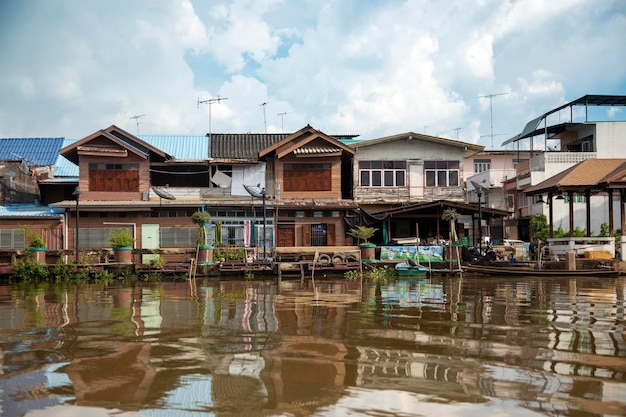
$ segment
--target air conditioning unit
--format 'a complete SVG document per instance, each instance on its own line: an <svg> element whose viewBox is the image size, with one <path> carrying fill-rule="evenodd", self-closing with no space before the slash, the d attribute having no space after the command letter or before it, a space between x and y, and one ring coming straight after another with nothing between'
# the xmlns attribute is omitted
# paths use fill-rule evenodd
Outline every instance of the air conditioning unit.
<svg viewBox="0 0 626 417"><path fill-rule="evenodd" d="M142 201L149 201L150 199L150 191L143 191L142 194Z"/></svg>

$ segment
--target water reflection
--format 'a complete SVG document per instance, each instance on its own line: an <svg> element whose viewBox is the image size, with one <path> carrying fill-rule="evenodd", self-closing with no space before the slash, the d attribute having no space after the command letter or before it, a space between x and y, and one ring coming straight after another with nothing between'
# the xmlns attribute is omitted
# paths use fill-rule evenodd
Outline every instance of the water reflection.
<svg viewBox="0 0 626 417"><path fill-rule="evenodd" d="M4 416L105 415L128 416L273 415L296 416L372 415L381 416L428 415L542 415L609 416L626 415L626 343L624 339L624 278L502 279L453 278L403 279L386 283L339 279L295 281L213 281L107 286L0 285L0 414Z"/></svg>

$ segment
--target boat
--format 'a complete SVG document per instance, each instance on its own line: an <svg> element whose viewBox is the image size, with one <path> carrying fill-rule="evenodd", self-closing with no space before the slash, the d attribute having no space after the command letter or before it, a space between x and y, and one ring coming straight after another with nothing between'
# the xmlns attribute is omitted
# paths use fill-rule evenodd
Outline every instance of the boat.
<svg viewBox="0 0 626 417"><path fill-rule="evenodd" d="M405 262L400 262L395 265L395 270L398 275L403 276L425 275L429 272L429 268L418 263L411 259L409 259Z"/></svg>
<svg viewBox="0 0 626 417"><path fill-rule="evenodd" d="M611 267L605 266L594 269L581 269L573 270L551 269L538 269L526 267L506 266L469 265L463 265L461 269L465 272L482 275L495 275L518 276L540 277L549 276L561 277L580 276L596 276L619 275L619 271Z"/></svg>

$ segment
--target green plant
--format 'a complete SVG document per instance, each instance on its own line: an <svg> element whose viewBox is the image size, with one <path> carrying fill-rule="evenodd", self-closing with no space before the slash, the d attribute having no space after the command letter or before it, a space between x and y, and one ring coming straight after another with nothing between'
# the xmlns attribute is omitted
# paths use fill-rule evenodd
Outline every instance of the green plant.
<svg viewBox="0 0 626 417"><path fill-rule="evenodd" d="M158 250L156 250L152 252L154 253L152 254L158 255L157 256L149 260L149 265L159 267L163 266L166 262L165 258L158 253Z"/></svg>
<svg viewBox="0 0 626 417"><path fill-rule="evenodd" d="M379 229L362 225L360 225L351 229L348 233L348 235L355 237L360 240L364 244L370 244L369 240L374 234Z"/></svg>
<svg viewBox="0 0 626 417"><path fill-rule="evenodd" d="M603 222L600 227L600 232L599 236L602 237L604 237L609 236L609 232L610 232L608 223L604 222Z"/></svg>
<svg viewBox="0 0 626 417"><path fill-rule="evenodd" d="M45 242L41 236L38 232L30 228L26 225L20 225L21 233L25 238L28 248L45 248Z"/></svg>
<svg viewBox="0 0 626 417"><path fill-rule="evenodd" d="M375 281L380 281L385 282L396 277L395 269L389 267L385 265L381 267L375 267L369 272L369 276Z"/></svg>
<svg viewBox="0 0 626 417"><path fill-rule="evenodd" d="M125 228L119 227L121 228L117 228L110 232L109 238L109 242L110 242L113 248L117 248L128 247L132 246L135 241L135 239L132 235L131 229Z"/></svg>
<svg viewBox="0 0 626 417"><path fill-rule="evenodd" d="M214 223L215 227L214 240L214 246L221 246L223 245L222 240L222 221L217 219Z"/></svg>
<svg viewBox="0 0 626 417"><path fill-rule="evenodd" d="M357 270L349 270L351 271L346 271L344 274L344 278L351 280L355 280L361 278L362 274L361 275L361 271Z"/></svg>
<svg viewBox="0 0 626 417"><path fill-rule="evenodd" d="M13 272L11 275L11 279L18 279L25 282L32 281L41 281L46 280L49 276L48 271L46 266L33 260L29 256L13 263Z"/></svg>
<svg viewBox="0 0 626 417"><path fill-rule="evenodd" d="M581 228L577 226L574 230L573 236L576 237L585 237L586 233L584 229L581 229Z"/></svg>
<svg viewBox="0 0 626 417"><path fill-rule="evenodd" d="M443 211L442 215L442 219L449 222L450 236L450 240L452 243L458 241L456 230L456 222L460 219L461 215L453 208L448 208Z"/></svg>
<svg viewBox="0 0 626 417"><path fill-rule="evenodd" d="M198 244L206 246L208 245L208 222L210 221L211 217L209 213L205 211L197 211L192 214L191 219L194 224L198 225Z"/></svg>
<svg viewBox="0 0 626 417"><path fill-rule="evenodd" d="M547 217L542 214L533 216L530 220L529 228L531 239L536 237L544 241L546 241L549 236L549 227L547 221Z"/></svg>

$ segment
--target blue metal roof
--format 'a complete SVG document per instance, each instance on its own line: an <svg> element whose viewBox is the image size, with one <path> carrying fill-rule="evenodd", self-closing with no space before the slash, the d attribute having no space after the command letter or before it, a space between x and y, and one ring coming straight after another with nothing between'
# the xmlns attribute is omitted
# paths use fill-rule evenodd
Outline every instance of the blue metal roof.
<svg viewBox="0 0 626 417"><path fill-rule="evenodd" d="M55 173L55 177L74 177L78 178L79 174L79 170L78 166L68 160L57 152L57 158L54 164L56 167ZM64 148L76 142L78 139L64 139L61 148Z"/></svg>
<svg viewBox="0 0 626 417"><path fill-rule="evenodd" d="M172 156L178 160L206 160L210 158L209 149L209 138L205 135L137 135L140 139Z"/></svg>
<svg viewBox="0 0 626 417"><path fill-rule="evenodd" d="M39 166L46 166L55 164L64 140L64 138L0 138L0 160L24 160L27 165L36 167Z"/></svg>
<svg viewBox="0 0 626 417"><path fill-rule="evenodd" d="M13 205L0 206L0 218L5 218L9 217L14 218L22 218L45 217L59 217L60 214L64 213L64 209L52 208L35 204L17 204Z"/></svg>

